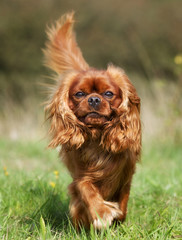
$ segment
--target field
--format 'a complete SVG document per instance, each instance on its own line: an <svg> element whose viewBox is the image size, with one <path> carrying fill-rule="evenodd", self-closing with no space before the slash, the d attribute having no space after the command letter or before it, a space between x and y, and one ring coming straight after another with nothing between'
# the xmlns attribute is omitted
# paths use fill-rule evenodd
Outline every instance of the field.
<svg viewBox="0 0 182 240"><path fill-rule="evenodd" d="M13 141L2 139L0 141L0 180L1 184L0 189L0 239L28 240L39 239L117 239L182 239L182 182L181 167L182 149L180 144L176 144L169 142L154 142L143 146L142 162L138 164L137 171L134 178L129 202L127 219L122 225L109 228L100 232L96 232L91 228L90 232L83 229L80 233L75 231L69 219L68 209L69 199L67 192L67 186L71 181L69 174L59 160L57 150L47 150L45 140L35 141Z"/></svg>
<svg viewBox="0 0 182 240"><path fill-rule="evenodd" d="M0 1L0 61L0 240L18 240L81 239L127 240L144 239L182 239L182 74L182 35L180 30L182 21L182 1L175 0L155 1L124 1L116 0L112 5L110 0L100 1L96 0L88 1L85 5L83 0L72 1L58 0L31 0L31 4L26 0L7 1ZM58 151L47 149L47 138L42 138L48 133L48 127L44 121L44 107L42 103L49 99L46 86L52 83L52 72L43 66L44 59L42 51L47 40L45 29L51 26L62 14L75 10L75 28L77 41L85 59L91 67L99 69L106 69L109 62L123 68L136 88L141 100L141 113L143 142L142 161L137 166L137 170L133 180L126 221L120 225L111 227L99 232L94 231L92 227L89 231L82 229L79 233L75 231L69 218L69 199L67 188L72 179L58 157Z"/></svg>

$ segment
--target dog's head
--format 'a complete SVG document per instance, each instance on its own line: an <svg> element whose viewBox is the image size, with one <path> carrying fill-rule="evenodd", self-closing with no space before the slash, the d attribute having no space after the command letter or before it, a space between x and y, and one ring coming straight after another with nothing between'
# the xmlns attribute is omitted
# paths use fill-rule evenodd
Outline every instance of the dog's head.
<svg viewBox="0 0 182 240"><path fill-rule="evenodd" d="M68 15L63 19L61 25L57 23L56 28L48 32L50 40L47 45L47 50L45 51L47 58L47 65L58 73L57 87L54 91L50 101L46 108L46 110L51 121L51 127L52 139L50 146L55 147L61 144L65 144L70 147L80 148L89 138L97 139L105 149L116 153L126 149L131 145L137 153L140 149L140 120L139 116L140 106L140 100L135 89L122 69L110 65L105 71L90 68L83 58L81 52L76 43L71 27L73 23L73 15Z"/></svg>
<svg viewBox="0 0 182 240"><path fill-rule="evenodd" d="M72 81L69 91L69 106L77 118L79 120L83 123L89 127L94 128L101 128L105 123L109 121L115 116L117 109L120 105L122 101L122 93L120 89L114 82L109 74L105 71L90 70L85 72L79 73L77 77Z"/></svg>

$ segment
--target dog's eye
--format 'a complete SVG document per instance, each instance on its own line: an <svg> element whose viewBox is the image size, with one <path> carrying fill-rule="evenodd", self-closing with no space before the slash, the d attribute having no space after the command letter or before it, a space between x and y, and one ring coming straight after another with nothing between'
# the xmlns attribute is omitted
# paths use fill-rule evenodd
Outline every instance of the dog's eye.
<svg viewBox="0 0 182 240"><path fill-rule="evenodd" d="M104 93L105 96L109 98L112 98L114 94L110 91L108 91Z"/></svg>
<svg viewBox="0 0 182 240"><path fill-rule="evenodd" d="M74 95L78 98L82 98L81 97L85 96L85 93L80 91L78 92Z"/></svg>

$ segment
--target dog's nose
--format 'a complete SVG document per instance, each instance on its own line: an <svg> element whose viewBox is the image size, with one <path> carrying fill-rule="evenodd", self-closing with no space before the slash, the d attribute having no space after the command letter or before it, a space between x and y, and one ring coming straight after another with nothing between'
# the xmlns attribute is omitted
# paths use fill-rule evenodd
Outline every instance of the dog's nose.
<svg viewBox="0 0 182 240"><path fill-rule="evenodd" d="M89 97L88 101L89 105L96 109L100 104L101 103L101 99L98 97L97 97L91 96L93 97Z"/></svg>

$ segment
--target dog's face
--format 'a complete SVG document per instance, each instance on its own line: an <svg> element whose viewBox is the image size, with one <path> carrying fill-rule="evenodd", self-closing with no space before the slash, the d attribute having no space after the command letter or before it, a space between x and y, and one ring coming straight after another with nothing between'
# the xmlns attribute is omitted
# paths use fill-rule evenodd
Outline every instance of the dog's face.
<svg viewBox="0 0 182 240"><path fill-rule="evenodd" d="M114 117L115 113L115 109L121 104L122 100L122 93L119 87L114 82L106 71L101 71L91 70L93 71L88 71L84 73L79 74L73 81L70 87L69 92L69 106L70 108L76 116L78 120L79 120L88 126L94 127L98 127L102 126L105 122L109 121Z"/></svg>

